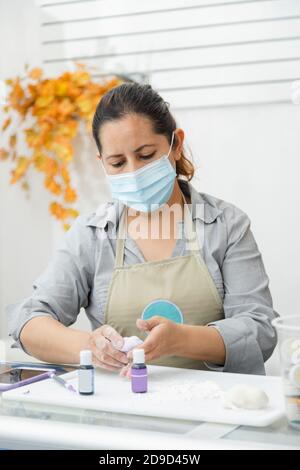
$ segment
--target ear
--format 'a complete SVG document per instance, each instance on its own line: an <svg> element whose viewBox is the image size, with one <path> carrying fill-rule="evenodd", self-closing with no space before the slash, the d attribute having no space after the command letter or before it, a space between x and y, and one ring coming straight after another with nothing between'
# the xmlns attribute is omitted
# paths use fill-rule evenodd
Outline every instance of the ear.
<svg viewBox="0 0 300 470"><path fill-rule="evenodd" d="M174 158L176 161L180 159L181 157L181 153L183 148L183 144L185 135L183 129L179 128L175 130L175 139L176 145L174 151Z"/></svg>
<svg viewBox="0 0 300 470"><path fill-rule="evenodd" d="M102 160L102 156L99 154L95 156L97 157L97 158L101 160Z"/></svg>

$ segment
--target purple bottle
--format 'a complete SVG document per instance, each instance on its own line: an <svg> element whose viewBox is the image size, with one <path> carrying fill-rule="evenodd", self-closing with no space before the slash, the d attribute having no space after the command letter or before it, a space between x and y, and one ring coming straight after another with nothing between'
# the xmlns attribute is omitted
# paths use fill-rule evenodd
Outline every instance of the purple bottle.
<svg viewBox="0 0 300 470"><path fill-rule="evenodd" d="M147 368L145 362L145 353L143 349L133 349L133 363L131 367L131 382L132 392L137 393L142 393L147 392L147 387L148 377Z"/></svg>

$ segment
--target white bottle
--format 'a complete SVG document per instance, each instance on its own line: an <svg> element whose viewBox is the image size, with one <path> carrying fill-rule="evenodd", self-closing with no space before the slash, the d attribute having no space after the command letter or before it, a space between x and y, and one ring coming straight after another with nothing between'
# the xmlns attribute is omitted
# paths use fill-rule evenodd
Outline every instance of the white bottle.
<svg viewBox="0 0 300 470"><path fill-rule="evenodd" d="M80 353L80 367L78 371L78 387L79 393L85 395L89 395L94 394L94 368L92 364L92 352L89 350L81 350Z"/></svg>

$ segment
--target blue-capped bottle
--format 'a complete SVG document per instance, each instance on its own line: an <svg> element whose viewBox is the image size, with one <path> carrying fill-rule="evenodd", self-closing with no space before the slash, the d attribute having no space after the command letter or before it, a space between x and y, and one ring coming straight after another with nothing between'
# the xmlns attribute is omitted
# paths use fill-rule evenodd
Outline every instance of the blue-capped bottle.
<svg viewBox="0 0 300 470"><path fill-rule="evenodd" d="M78 390L80 394L86 395L90 395L94 394L94 367L92 363L92 350L81 350L80 353L80 366L78 372Z"/></svg>

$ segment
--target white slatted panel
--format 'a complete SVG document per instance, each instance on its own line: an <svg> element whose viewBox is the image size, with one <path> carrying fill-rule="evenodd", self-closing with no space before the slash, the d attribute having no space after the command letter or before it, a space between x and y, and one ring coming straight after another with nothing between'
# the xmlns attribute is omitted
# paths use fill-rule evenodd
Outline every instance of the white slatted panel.
<svg viewBox="0 0 300 470"><path fill-rule="evenodd" d="M249 103L289 101L290 97L290 82L300 78L300 0L222 0L163 0L113 0L38 0L42 10L42 41L44 65L47 73L52 75L75 66L73 61L79 61L95 68L95 76L106 76L118 74L126 75L136 80L149 82L174 108L231 105Z"/></svg>

